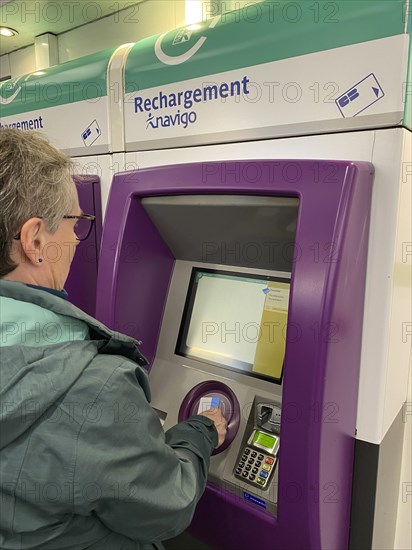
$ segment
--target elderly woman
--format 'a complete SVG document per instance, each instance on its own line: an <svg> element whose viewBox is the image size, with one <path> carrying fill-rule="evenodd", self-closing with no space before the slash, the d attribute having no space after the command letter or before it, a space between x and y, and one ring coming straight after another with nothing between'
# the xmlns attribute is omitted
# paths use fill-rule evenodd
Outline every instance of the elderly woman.
<svg viewBox="0 0 412 550"><path fill-rule="evenodd" d="M0 133L0 498L0 545L2 549L56 548L112 550L151 547L178 534L190 523L197 502L204 490L211 451L225 440L226 423L217 409L193 417L164 433L157 415L149 405L150 393L146 373L141 367L147 363L133 339L116 334L69 303L63 289L79 237L78 219L93 219L82 213L70 174L71 161L38 134L4 129ZM52 244L60 248L59 261L47 261L47 248ZM49 331L53 332L53 346L48 341Z"/></svg>

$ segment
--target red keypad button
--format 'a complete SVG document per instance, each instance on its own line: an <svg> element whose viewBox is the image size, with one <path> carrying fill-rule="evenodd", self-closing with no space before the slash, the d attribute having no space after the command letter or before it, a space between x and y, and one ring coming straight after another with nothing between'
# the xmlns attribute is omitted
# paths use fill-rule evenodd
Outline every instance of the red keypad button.
<svg viewBox="0 0 412 550"><path fill-rule="evenodd" d="M274 459L270 457L266 457L265 462L266 463L272 465L274 463Z"/></svg>

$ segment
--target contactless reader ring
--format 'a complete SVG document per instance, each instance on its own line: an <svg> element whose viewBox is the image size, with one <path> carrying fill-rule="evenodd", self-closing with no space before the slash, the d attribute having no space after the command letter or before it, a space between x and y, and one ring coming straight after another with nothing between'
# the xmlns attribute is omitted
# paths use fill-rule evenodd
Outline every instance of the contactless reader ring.
<svg viewBox="0 0 412 550"><path fill-rule="evenodd" d="M214 450L212 454L217 454L222 452L230 445L237 433L239 427L240 417L240 409L238 401L233 391L225 384L212 379L211 381L203 382L194 387L185 397L179 411L179 421L183 421L193 415L201 414L207 410L214 408L220 408L221 411L227 422L227 432L225 440L221 446Z"/></svg>

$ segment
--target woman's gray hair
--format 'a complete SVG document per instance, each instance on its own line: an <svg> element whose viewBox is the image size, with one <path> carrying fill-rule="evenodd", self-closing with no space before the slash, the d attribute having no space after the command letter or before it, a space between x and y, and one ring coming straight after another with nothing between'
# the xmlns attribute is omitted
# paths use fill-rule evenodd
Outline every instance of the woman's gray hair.
<svg viewBox="0 0 412 550"><path fill-rule="evenodd" d="M70 176L72 165L71 159L51 145L44 136L36 132L7 129L0 129L0 279L18 267L11 259L11 249L14 237L20 230L23 224L31 218L39 216L43 218L48 228L52 233L56 231L64 215L69 214L74 206L74 196Z"/></svg>

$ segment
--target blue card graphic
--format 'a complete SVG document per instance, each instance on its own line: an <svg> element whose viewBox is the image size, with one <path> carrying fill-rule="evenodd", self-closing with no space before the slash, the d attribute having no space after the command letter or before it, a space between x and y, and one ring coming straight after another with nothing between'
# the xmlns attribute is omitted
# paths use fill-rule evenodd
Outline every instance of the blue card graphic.
<svg viewBox="0 0 412 550"><path fill-rule="evenodd" d="M81 136L85 146L89 146L93 144L100 136L101 135L101 131L99 126L96 120L95 120L83 131Z"/></svg>
<svg viewBox="0 0 412 550"><path fill-rule="evenodd" d="M382 88L374 74L372 73L350 88L343 94L335 100L336 103L343 117L347 118L356 116L384 97L385 95Z"/></svg>

